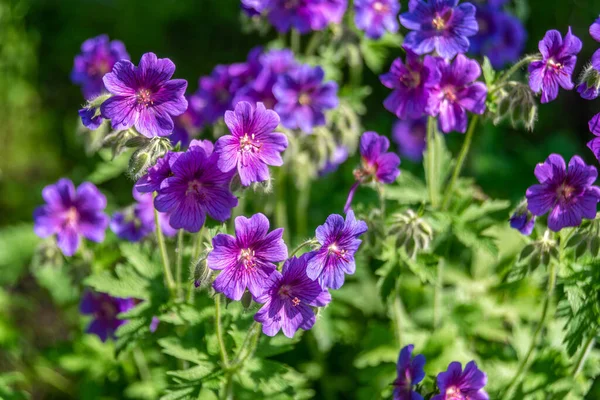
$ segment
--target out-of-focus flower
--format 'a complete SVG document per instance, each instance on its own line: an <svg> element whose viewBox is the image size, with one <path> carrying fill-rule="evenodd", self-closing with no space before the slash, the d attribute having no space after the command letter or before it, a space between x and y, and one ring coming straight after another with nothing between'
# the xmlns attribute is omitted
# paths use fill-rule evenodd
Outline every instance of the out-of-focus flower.
<svg viewBox="0 0 600 400"><path fill-rule="evenodd" d="M425 377L424 367L425 363L425 358L421 353L413 358L412 353L415 345L411 345L405 346L401 351L397 363L397 379L393 382L394 390L394 400L423 400L422 396L413 390L413 387L420 383Z"/></svg>
<svg viewBox="0 0 600 400"><path fill-rule="evenodd" d="M133 308L136 304L136 300L132 298L116 298L104 293L96 293L88 291L84 294L80 304L80 312L85 315L91 315L95 317L85 332L97 335L103 342L110 338L114 339L117 328L128 321L117 318L118 314L125 312Z"/></svg>
<svg viewBox="0 0 600 400"><path fill-rule="evenodd" d="M379 39L386 31L394 33L398 31L398 21L397 17L400 10L400 2L397 0L354 0L355 16L355 23L358 28L365 32L366 36L372 39Z"/></svg>
<svg viewBox="0 0 600 400"><path fill-rule="evenodd" d="M392 131L392 138L397 145L399 154L415 162L421 161L423 157L423 153L426 147L427 120L424 118L418 118L420 119L402 120L398 120L394 125Z"/></svg>

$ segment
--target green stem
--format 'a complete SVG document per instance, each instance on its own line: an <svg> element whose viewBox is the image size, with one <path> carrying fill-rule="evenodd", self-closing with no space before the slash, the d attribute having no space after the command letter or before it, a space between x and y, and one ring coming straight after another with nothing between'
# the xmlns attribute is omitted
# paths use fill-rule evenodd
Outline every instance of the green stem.
<svg viewBox="0 0 600 400"><path fill-rule="evenodd" d="M453 193L454 187L457 181L460 174L468 153L470 149L473 136L479 119L479 115L474 115L472 118L463 143L459 156L452 175L450 183L446 189L444 198L442 204L442 209L446 209L449 203Z"/></svg>
<svg viewBox="0 0 600 400"><path fill-rule="evenodd" d="M526 373L530 359L537 345L543 329L544 328L556 284L557 267L555 262L551 262L550 267L547 293L543 305L541 317L532 339L530 346L525 356L521 362L517 371L517 372L509 384L501 399L504 400L508 400L512 398L512 393L521 379L523 374Z"/></svg>
<svg viewBox="0 0 600 400"><path fill-rule="evenodd" d="M222 364L224 369L229 369L229 360L225 346L223 334L223 330L221 322L221 295L216 293L215 298L215 318L216 332Z"/></svg>
<svg viewBox="0 0 600 400"><path fill-rule="evenodd" d="M317 31L312 34L312 35L310 40L307 45L306 50L305 52L306 56L312 56L318 47L321 43L323 35L323 31Z"/></svg>
<svg viewBox="0 0 600 400"><path fill-rule="evenodd" d="M403 309L402 305L402 301L397 289L394 298L392 310L393 312L393 317L395 324L395 328L398 345L400 347L402 347L402 316Z"/></svg>
<svg viewBox="0 0 600 400"><path fill-rule="evenodd" d="M503 74L500 77L494 84L491 91L493 93L496 89L500 88L505 81L524 66L529 63L539 58L539 55L531 55L525 57L519 61Z"/></svg>
<svg viewBox="0 0 600 400"><path fill-rule="evenodd" d="M289 258L293 257L299 251L304 247L310 245L318 243L314 238L312 238L303 242L294 249L289 256Z"/></svg>
<svg viewBox="0 0 600 400"><path fill-rule="evenodd" d="M437 176L435 169L435 127L436 119L432 117L429 117L427 127L427 152L426 156L427 174L427 184L429 191L430 202L433 207L436 207L438 202L438 189L436 184L434 184Z"/></svg>
<svg viewBox="0 0 600 400"><path fill-rule="evenodd" d="M444 271L445 263L444 259L439 259L437 267L437 277L434 294L433 326L434 330L438 328L440 323L441 317L441 311L443 300Z"/></svg>
<svg viewBox="0 0 600 400"><path fill-rule="evenodd" d="M296 204L296 233L298 237L302 237L306 236L307 227L308 207L310 200L310 184L305 187L301 188L298 192L298 196Z"/></svg>
<svg viewBox="0 0 600 400"><path fill-rule="evenodd" d="M275 191L276 200L275 211L275 218L277 226L284 228L283 236L283 240L289 244L289 233L287 213L287 206L285 192L286 194L286 170L283 168L278 168L276 184Z"/></svg>
<svg viewBox="0 0 600 400"><path fill-rule="evenodd" d="M585 362L595 344L595 340L596 334L592 334L587 340L582 348L582 350L577 362L576 363L573 370L573 378L577 377L581 372L585 364Z"/></svg>
<svg viewBox="0 0 600 400"><path fill-rule="evenodd" d="M177 296L180 300L183 298L182 277L182 265L183 261L184 241L184 230L180 229L178 233L177 243L176 274L176 287Z"/></svg>
<svg viewBox="0 0 600 400"><path fill-rule="evenodd" d="M291 48L294 54L299 54L300 50L300 34L296 29L292 29L291 31L290 38Z"/></svg>
<svg viewBox="0 0 600 400"><path fill-rule="evenodd" d="M144 355L142 351L138 346L133 349L133 356L142 380L147 381L151 381L152 377L147 363Z"/></svg>
<svg viewBox="0 0 600 400"><path fill-rule="evenodd" d="M258 345L261 332L260 324L254 321L249 329L247 335L239 352L237 356L236 355L235 368L240 367L244 364L246 360L254 354ZM248 342L250 343L248 347L245 346ZM241 354L246 350L243 356Z"/></svg>
<svg viewBox="0 0 600 400"><path fill-rule="evenodd" d="M154 213L156 230L156 234L160 252L167 286L170 291L174 292L176 288L176 285L171 272L169 260L165 242L161 227L160 222L158 211L154 208ZM156 191L153 195L156 196Z"/></svg>

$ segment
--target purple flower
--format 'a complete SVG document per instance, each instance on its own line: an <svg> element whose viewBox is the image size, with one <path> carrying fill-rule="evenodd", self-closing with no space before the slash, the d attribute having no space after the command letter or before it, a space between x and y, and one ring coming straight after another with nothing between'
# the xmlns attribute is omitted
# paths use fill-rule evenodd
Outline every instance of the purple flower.
<svg viewBox="0 0 600 400"><path fill-rule="evenodd" d="M85 315L92 315L94 318L86 330L87 333L95 334L104 342L109 338L114 339L117 328L127 322L127 320L122 320L118 318L118 314L125 312L133 308L136 304L136 300L132 298L116 298L104 293L95 293L87 291L83 296L80 305L80 312Z"/></svg>
<svg viewBox="0 0 600 400"><path fill-rule="evenodd" d="M197 94L202 100L205 106L203 112L204 118L207 123L211 124L222 118L225 112L232 107L232 100L238 85L234 80L234 78L230 72L229 66L225 65L217 65L213 70L210 76L200 78L199 83L199 87Z"/></svg>
<svg viewBox="0 0 600 400"><path fill-rule="evenodd" d="M158 59L154 53L146 53L142 57L138 68L128 60L122 60L116 63L111 73L106 74L103 79L105 85L108 91L114 95L105 101L101 106L102 116L110 120L114 129L125 130L134 126L139 133L147 137L162 136L167 136L172 133L174 126L172 117L183 114L188 107L188 103L184 96L188 81L181 79L170 79L175 71L175 64L169 59Z"/></svg>
<svg viewBox="0 0 600 400"><path fill-rule="evenodd" d="M78 113L84 126L91 130L96 130L102 124L103 120L101 113L97 112L98 108L87 106L78 111Z"/></svg>
<svg viewBox="0 0 600 400"><path fill-rule="evenodd" d="M306 133L312 133L313 127L326 124L324 111L338 107L337 91L339 86L333 81L323 83L324 72L321 67L313 67L306 65L302 65L281 76L273 88L273 92L277 100L275 110L281 118L281 122L286 128L293 129L299 128Z"/></svg>
<svg viewBox="0 0 600 400"><path fill-rule="evenodd" d="M541 60L532 62L528 67L530 88L536 93L541 92L541 103L547 103L555 99L558 94L559 86L567 90L573 89L572 75L577 59L576 55L580 52L582 45L581 40L571 33L571 27L563 39L559 31L553 30L548 31L539 43L539 50L542 56Z"/></svg>
<svg viewBox="0 0 600 400"><path fill-rule="evenodd" d="M323 30L330 23L340 23L346 8L347 4L346 0L271 0L268 6L269 10L268 17L269 20L279 33L285 33L293 28L304 34L314 30Z"/></svg>
<svg viewBox="0 0 600 400"><path fill-rule="evenodd" d="M400 58L395 59L391 67L389 72L380 76L381 83L394 91L384 100L384 107L401 119L411 119L420 118L426 110L428 99L432 89L440 82L440 73L438 68L436 59L430 56L426 56L422 62L414 52L407 50L405 65Z"/></svg>
<svg viewBox="0 0 600 400"><path fill-rule="evenodd" d="M418 0L409 2L409 12L401 14L400 21L404 27L413 31L406 35L404 46L418 54L426 54L435 51L444 58L452 58L459 53L465 53L469 48L469 37L475 35L478 30L478 24L475 18L476 11L475 6L469 3L458 4L458 0Z"/></svg>
<svg viewBox="0 0 600 400"><path fill-rule="evenodd" d="M107 35L102 35L89 39L84 42L81 47L81 54L77 55L74 60L74 66L70 76L73 83L81 85L84 97L89 100L101 94L105 89L102 79L105 74L110 72L117 61L122 60L129 60L129 56L123 43L117 40L110 42Z"/></svg>
<svg viewBox="0 0 600 400"><path fill-rule="evenodd" d="M195 94L191 96L186 96L188 103L188 109L182 114L174 118L174 127L172 135L169 138L172 144L175 145L179 143L183 149L188 148L191 138L197 135L204 123L203 112L205 106L203 100L197 95Z"/></svg>
<svg viewBox="0 0 600 400"><path fill-rule="evenodd" d="M477 10L476 17L478 21L479 29L478 33L471 39L471 44L469 51L474 54L483 55L488 57L493 67L498 69L503 68L506 64L516 62L522 54L527 34L520 20L490 5L478 5Z"/></svg>
<svg viewBox="0 0 600 400"><path fill-rule="evenodd" d="M346 161L349 155L348 150L345 146L337 146L332 154L330 159L328 159L324 166L320 169L318 173L320 177L327 175L336 171L340 165Z"/></svg>
<svg viewBox="0 0 600 400"><path fill-rule="evenodd" d="M511 228L518 230L521 233L526 236L530 236L533 231L535 224L535 217L526 209L519 209L513 213L509 221Z"/></svg>
<svg viewBox="0 0 600 400"><path fill-rule="evenodd" d="M241 5L244 12L250 16L260 15L267 7L271 0L241 0Z"/></svg>
<svg viewBox="0 0 600 400"><path fill-rule="evenodd" d="M597 171L595 167L586 165L579 156L572 156L567 170L564 159L559 154L551 154L544 163L538 164L535 169L535 175L540 183L527 188L526 195L529 211L536 216L541 216L549 212L548 221L548 227L554 231L559 231L563 228L579 226L583 218L594 219L596 215L597 204L600 200L600 188L592 185L597 177Z"/></svg>
<svg viewBox="0 0 600 400"><path fill-rule="evenodd" d="M163 157L158 159L155 165L149 168L146 174L144 175L136 182L135 187L140 193L149 193L157 191L160 189L161 184L164 180L172 175L170 164L171 158L177 158L182 153L168 152Z"/></svg>
<svg viewBox="0 0 600 400"><path fill-rule="evenodd" d="M261 309L255 314L254 319L263 324L262 332L269 336L274 336L282 329L285 336L292 338L299 328L306 330L311 329L316 320L312 307L323 307L331 301L331 296L327 291L322 289L318 282L312 280L306 275L307 262L310 252L298 258L292 257L285 262L281 273L275 269L267 280L264 293L255 299L258 303L264 303Z"/></svg>
<svg viewBox="0 0 600 400"><path fill-rule="evenodd" d="M392 131L392 138L397 145L399 154L415 162L420 162L423 157L423 153L426 147L427 120L424 117L419 119L407 120L398 120L394 125Z"/></svg>
<svg viewBox="0 0 600 400"><path fill-rule="evenodd" d="M600 162L600 113L594 116L589 122L588 124L590 132L596 136L598 136L587 143L587 147L591 150L598 161Z"/></svg>
<svg viewBox="0 0 600 400"><path fill-rule="evenodd" d="M365 32L366 36L372 39L379 39L386 31L394 33L398 31L398 25L397 16L400 9L400 4L398 0L354 0L355 16L355 23L357 27Z"/></svg>
<svg viewBox="0 0 600 400"><path fill-rule="evenodd" d="M324 225L319 226L316 230L316 237L321 246L319 249L314 252L309 260L306 272L309 278L313 280L318 280L319 284L324 288L338 289L344 284L345 274L354 274L356 268L354 255L362 241L358 237L367 231L367 224L363 221L357 220L354 215L353 211L350 210L347 214L345 222L342 216L335 214L330 215L327 219Z"/></svg>
<svg viewBox="0 0 600 400"><path fill-rule="evenodd" d="M242 216L235 218L235 228L236 236L221 234L216 235L212 241L214 249L208 254L207 265L214 270L223 270L213 282L213 288L218 292L222 292L229 298L233 300L240 300L247 287L254 298L262 295L270 275L277 268L274 263L283 261L287 258L288 250L282 238L283 229L279 228L269 233L269 219L259 212L248 219Z"/></svg>
<svg viewBox="0 0 600 400"><path fill-rule="evenodd" d="M447 371L438 374L437 379L437 383L440 393L430 400L457 400L461 399L478 400L488 400L489 396L483 389L487 382L487 375L479 369L474 361L469 361L463 372L461 363L457 362L453 362L449 364Z"/></svg>
<svg viewBox="0 0 600 400"><path fill-rule="evenodd" d="M198 146L191 146L186 152L176 157L170 156L169 165L172 175L161 182L158 194L154 202L155 207L158 211L170 213L169 224L175 229L184 229L190 232L198 232L205 222L206 214L219 221L226 221L231 215L231 209L237 205L237 199L231 192L229 186L233 174L221 172L217 166L219 157L217 153L208 154L204 147Z"/></svg>
<svg viewBox="0 0 600 400"><path fill-rule="evenodd" d="M412 352L414 348L413 344L406 346L400 352L397 364L397 379L393 382L394 390L394 400L423 400L423 397L411 389L425 378L425 373L423 368L425 363L425 357L420 354L413 358L412 357Z"/></svg>
<svg viewBox="0 0 600 400"><path fill-rule="evenodd" d="M236 105L235 111L226 111L225 116L225 122L231 133L218 139L215 145L215 152L219 154L218 167L224 172L229 172L237 168L242 185L247 186L254 182L261 182L270 179L268 166L281 166L283 162L280 153L286 149L288 144L286 136L281 133L273 132L279 124L279 116L273 110L267 110L262 103L258 103L255 110L249 102L241 102Z"/></svg>
<svg viewBox="0 0 600 400"><path fill-rule="evenodd" d="M91 183L85 181L76 189L69 179L62 178L55 184L46 186L41 192L46 204L35 209L34 214L34 230L37 235L43 238L53 235L57 236L57 244L65 256L72 256L78 249L81 236L95 242L103 242L109 219L103 212L107 204L105 196Z"/></svg>
<svg viewBox="0 0 600 400"><path fill-rule="evenodd" d="M595 41L600 42L600 17L598 17L590 27L589 32L591 36ZM591 60L593 68L600 72L600 48L594 52Z"/></svg>
<svg viewBox="0 0 600 400"><path fill-rule="evenodd" d="M438 121L441 132L448 133L454 131L465 133L468 119L466 111L478 114L483 114L486 107L485 103L487 92L486 84L475 81L481 74L481 68L477 62L460 54L450 63L438 58L438 63L441 73L441 79L439 85L431 91L428 106L428 111L431 116L439 116Z"/></svg>
<svg viewBox="0 0 600 400"><path fill-rule="evenodd" d="M347 0L311 0L312 7L315 11L315 17L312 22L312 30L323 30L330 24L340 24L341 22L347 7Z"/></svg>
<svg viewBox="0 0 600 400"><path fill-rule="evenodd" d="M594 52L591 61L591 65L585 69L582 75L581 82L577 87L577 90L581 97L587 100L592 100L596 98L600 95L600 48ZM589 32L593 39L600 42L600 17L589 27Z"/></svg>

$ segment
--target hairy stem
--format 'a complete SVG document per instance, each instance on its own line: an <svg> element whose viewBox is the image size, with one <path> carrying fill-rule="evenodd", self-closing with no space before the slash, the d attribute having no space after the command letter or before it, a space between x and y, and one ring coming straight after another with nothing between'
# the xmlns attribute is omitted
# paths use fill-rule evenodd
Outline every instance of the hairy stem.
<svg viewBox="0 0 600 400"><path fill-rule="evenodd" d="M215 296L215 317L216 333L219 347L220 355L223 366L223 368L228 369L229 367L229 360L225 346L223 334L223 329L221 321L221 295L217 293Z"/></svg>
<svg viewBox="0 0 600 400"><path fill-rule="evenodd" d="M305 55L308 56L312 56L315 52L318 47L321 43L323 38L323 32L321 31L317 31L313 32L311 37L308 43L305 51Z"/></svg>
<svg viewBox="0 0 600 400"><path fill-rule="evenodd" d="M177 243L176 262L176 288L177 296L179 299L183 298L182 277L183 249L184 251L184 230L180 229L178 233Z"/></svg>
<svg viewBox="0 0 600 400"><path fill-rule="evenodd" d="M304 247L319 243L313 238L312 238L303 242L299 245L290 253L289 258L291 258L299 251Z"/></svg>
<svg viewBox="0 0 600 400"><path fill-rule="evenodd" d="M285 242L289 243L289 231L287 214L286 191L286 170L283 168L278 168L277 177L275 188L276 203L275 210L275 218L277 226L284 228L283 237Z"/></svg>
<svg viewBox="0 0 600 400"><path fill-rule="evenodd" d="M396 336L399 347L402 347L402 316L403 310L402 301L398 292L398 289L396 289L392 307L393 317L395 325Z"/></svg>
<svg viewBox="0 0 600 400"><path fill-rule="evenodd" d="M291 48L294 54L299 54L300 50L300 40L301 42L300 34L296 29L292 29L290 34L290 38Z"/></svg>
<svg viewBox="0 0 600 400"><path fill-rule="evenodd" d="M445 192L444 198L442 204L442 209L446 209L450 201L456 183L463 167L465 161L470 149L475 129L477 125L479 119L479 115L474 115L472 118L466 134L465 139L458 158L449 184Z"/></svg>
<svg viewBox="0 0 600 400"><path fill-rule="evenodd" d="M494 84L491 91L492 92L501 87L504 82L508 80L511 76L523 67L533 61L539 59L539 55L530 55L525 57L519 61L503 74L500 77Z"/></svg>
<svg viewBox="0 0 600 400"><path fill-rule="evenodd" d="M574 378L578 376L581 372L585 364L585 362L595 344L595 340L596 334L592 334L587 340L582 348L582 350L578 359L574 366L573 373Z"/></svg>
<svg viewBox="0 0 600 400"><path fill-rule="evenodd" d="M525 357L523 358L515 375L509 384L501 399L504 400L508 400L512 398L512 394L515 388L529 368L529 362L534 351L537 345L545 324L556 284L557 266L555 262L551 262L550 267L547 292L544 301L541 316L537 327L535 331L530 345Z"/></svg>
<svg viewBox="0 0 600 400"><path fill-rule="evenodd" d="M427 127L427 151L426 155L427 175L427 183L431 205L434 207L437 207L438 200L437 185L433 184L436 178L436 174L434 170L435 162L435 127L436 119L432 117L429 117Z"/></svg>
<svg viewBox="0 0 600 400"><path fill-rule="evenodd" d="M165 242L161 227L160 222L158 211L154 208L154 214L156 230L156 234L160 252L167 286L169 290L173 293L176 289L176 285L171 272L169 260ZM156 197L156 191L154 195Z"/></svg>

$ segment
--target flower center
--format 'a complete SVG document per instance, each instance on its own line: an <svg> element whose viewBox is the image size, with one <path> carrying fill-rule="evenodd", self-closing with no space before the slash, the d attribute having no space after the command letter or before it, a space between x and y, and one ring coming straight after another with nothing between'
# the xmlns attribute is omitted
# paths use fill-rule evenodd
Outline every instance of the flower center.
<svg viewBox="0 0 600 400"><path fill-rule="evenodd" d="M443 94L445 98L453 102L454 102L458 99L457 98L454 87L448 86L443 89Z"/></svg>
<svg viewBox="0 0 600 400"><path fill-rule="evenodd" d="M462 394L460 389L454 386L450 387L446 390L446 395L445 399L448 400L464 400L467 398Z"/></svg>
<svg viewBox="0 0 600 400"><path fill-rule="evenodd" d="M137 99L137 103L147 108L148 107L152 105L154 103L152 99L152 92L148 89L140 89L137 93L136 97Z"/></svg>
<svg viewBox="0 0 600 400"><path fill-rule="evenodd" d="M186 191L186 196L192 194L200 194L200 191L202 187L201 183L197 180L193 180L188 183L188 187Z"/></svg>
<svg viewBox="0 0 600 400"><path fill-rule="evenodd" d="M110 302L106 301L105 301L100 304L100 308L96 311L95 315L97 319L103 320L107 320L114 319L118 313L116 308L115 305Z"/></svg>
<svg viewBox="0 0 600 400"><path fill-rule="evenodd" d="M433 20L432 19L432 24L435 29L439 31L445 29L446 25L446 22L442 16L436 13L436 14Z"/></svg>
<svg viewBox="0 0 600 400"><path fill-rule="evenodd" d="M555 71L559 71L563 69L563 64L553 59L555 58L550 58L547 63L547 68L554 69Z"/></svg>
<svg viewBox="0 0 600 400"><path fill-rule="evenodd" d="M255 260L254 262L255 253L252 249L248 248L249 249L243 249L240 254L240 260L246 269L253 269L256 265Z"/></svg>
<svg viewBox="0 0 600 400"><path fill-rule="evenodd" d="M401 83L407 87L411 88L415 88L419 86L421 78L420 73L417 71L411 71L409 72L411 73L402 75L400 78Z"/></svg>
<svg viewBox="0 0 600 400"><path fill-rule="evenodd" d="M66 211L65 216L64 224L69 226L73 226L77 223L79 215L77 210L75 206L72 206Z"/></svg>
<svg viewBox="0 0 600 400"><path fill-rule="evenodd" d="M569 185L563 183L563 184L559 186L557 190L557 194L558 198L564 201L569 201L573 197L576 190L575 188Z"/></svg>
<svg viewBox="0 0 600 400"><path fill-rule="evenodd" d="M373 5L374 12L375 11L379 13L384 13L388 11L388 7L380 1L376 1Z"/></svg>
<svg viewBox="0 0 600 400"><path fill-rule="evenodd" d="M250 152L252 153L256 153L260 150L261 146L258 142L260 141L255 138L255 134L252 134L250 138L246 132L243 137L240 140L240 146L238 151L242 153L246 153Z"/></svg>
<svg viewBox="0 0 600 400"><path fill-rule="evenodd" d="M335 242L329 246L328 249L328 255L333 255L340 259L346 260L346 257L349 251L342 249L341 250Z"/></svg>
<svg viewBox="0 0 600 400"><path fill-rule="evenodd" d="M311 99L310 95L306 93L301 93L298 99L299 104L304 105L310 105L311 101Z"/></svg>

